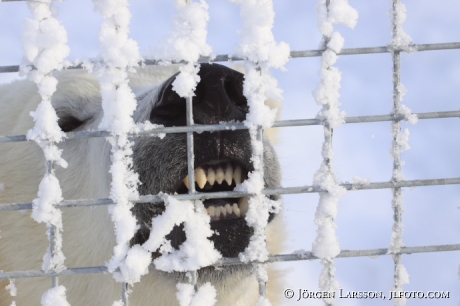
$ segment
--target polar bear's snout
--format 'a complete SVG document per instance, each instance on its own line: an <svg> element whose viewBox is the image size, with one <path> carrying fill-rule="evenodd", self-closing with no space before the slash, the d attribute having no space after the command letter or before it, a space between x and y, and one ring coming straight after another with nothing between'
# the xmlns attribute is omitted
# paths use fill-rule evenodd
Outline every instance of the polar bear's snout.
<svg viewBox="0 0 460 306"><path fill-rule="evenodd" d="M195 124L217 124L223 121L241 121L245 120L248 109L247 101L243 93L243 85L244 77L241 73L223 66L215 64L201 64L199 73L200 81L196 88L193 100L193 116ZM174 90L173 81L177 78L177 74L165 81L159 93L157 101L150 115L150 122L158 124L162 124L166 126L182 126L186 125L186 108L185 99L180 97Z"/></svg>
<svg viewBox="0 0 460 306"><path fill-rule="evenodd" d="M195 189L200 192L232 191L236 185L244 181L253 169L251 161L252 152L249 132L245 130L205 132L200 134L194 133L195 175ZM187 175L186 134L168 134L164 139L152 138L139 138L134 148L134 165L142 183L139 194L156 194L160 192L186 194L190 183ZM202 64L199 71L200 82L197 86L193 100L193 116L195 124L217 124L221 122L244 121L248 110L248 104L243 92L244 75L227 67L215 64ZM244 219L248 206L248 197L205 200L204 204L211 219L211 228L217 233L210 238L224 257L235 257L247 247L252 231ZM173 75L158 88L157 100L153 101L149 119L153 123L168 126L186 126L186 101L173 91L173 83L177 75ZM163 212L164 206L139 204L133 209L141 228L131 243L142 243L149 238L151 218ZM264 143L266 165L265 170L265 183L268 188L279 187L279 168L274 151L266 137ZM178 248L186 238L181 226L176 226L167 238L171 240L172 246ZM139 103L145 103L145 99Z"/></svg>

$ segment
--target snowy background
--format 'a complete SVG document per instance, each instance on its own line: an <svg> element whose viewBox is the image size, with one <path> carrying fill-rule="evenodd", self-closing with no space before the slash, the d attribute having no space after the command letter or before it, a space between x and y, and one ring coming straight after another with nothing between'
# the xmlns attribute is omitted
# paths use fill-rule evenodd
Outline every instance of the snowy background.
<svg viewBox="0 0 460 306"><path fill-rule="evenodd" d="M401 54L401 80L408 91L403 101L413 112L459 110L460 82L460 50L446 50ZM403 241L408 246L448 244L459 243L460 231L459 186L454 185L404 189L405 204ZM375 181L389 181L393 163L389 153L391 141L390 122L360 124L345 124L334 130L333 148L335 153L334 167L341 182L351 181L355 175ZM392 103L391 54L371 54L341 56L335 65L342 71L341 108L349 116L383 114L391 113ZM460 165L456 159L460 154L460 144L457 131L460 127L459 119L420 120L416 125L401 124L410 130L410 150L403 153L402 158L406 163L402 170L406 179L427 179L460 176ZM337 232L342 249L359 249L384 248L389 245L392 225L391 190L351 191L340 200L337 220ZM309 185L322 160L320 152L323 135L322 127L290 127L279 129L277 149L282 166L284 187ZM407 305L454 305L460 301L458 266L460 262L458 252L404 255L403 260L411 279L405 290L427 291L432 290L451 291L450 300L409 300ZM407 19L403 26L415 43L460 42L460 2L453 0L413 0L404 2L407 9ZM312 118L320 111L311 94L318 81L319 58L290 59L286 67L288 72L272 71L285 93L281 119ZM273 32L276 40L288 42L293 50L318 49L321 37L316 26L315 0L274 0L276 16ZM71 60L83 57L92 57L98 54L98 31L101 21L100 15L93 11L93 2L68 0L59 4L59 17L68 32ZM341 26L335 26L345 39L345 48L356 47L385 46L390 40L389 0L358 1L349 0L350 5L357 9L359 14L358 22L354 30ZM376 258L336 259L337 279L344 290L374 290L387 292L393 284L393 263L389 255ZM131 37L137 41L142 51L155 45L170 29L170 19L175 12L172 1L148 1L138 0L131 3ZM300 249L310 250L316 235L316 227L313 223L318 194L284 196L284 215L288 233L284 254ZM209 14L208 42L216 54L230 53L238 39L236 30L240 28L239 6L222 0L209 2ZM24 1L0 3L0 65L18 65L22 57L22 47L19 39L23 18L30 14ZM285 288L315 290L321 266L317 260L277 264L284 271ZM390 301L339 299L337 305L390 305ZM0 74L0 84L18 78L16 73ZM284 305L297 305L297 295L292 301L285 300ZM308 305L322 305L321 301L308 300Z"/></svg>

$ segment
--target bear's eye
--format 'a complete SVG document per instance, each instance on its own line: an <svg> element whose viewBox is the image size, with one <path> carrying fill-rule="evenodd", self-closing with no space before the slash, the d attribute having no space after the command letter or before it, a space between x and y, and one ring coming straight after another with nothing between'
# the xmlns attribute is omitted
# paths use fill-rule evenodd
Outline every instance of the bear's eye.
<svg viewBox="0 0 460 306"><path fill-rule="evenodd" d="M72 116L68 116L60 118L59 117L58 124L59 126L63 132L69 132L81 126L84 122L85 121L79 120L79 119Z"/></svg>

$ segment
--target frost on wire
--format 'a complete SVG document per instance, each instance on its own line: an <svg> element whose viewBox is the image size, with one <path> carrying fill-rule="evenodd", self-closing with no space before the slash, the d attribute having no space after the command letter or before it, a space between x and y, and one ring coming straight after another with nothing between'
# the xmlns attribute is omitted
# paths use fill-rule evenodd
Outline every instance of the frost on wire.
<svg viewBox="0 0 460 306"><path fill-rule="evenodd" d="M154 260L155 267L159 270L170 272L178 271L182 272L199 270L199 268L211 265L221 258L221 254L215 249L213 243L208 239L213 233L209 226L210 222L210 217L206 212L204 206L201 201L179 201L165 194L160 194L164 201L166 209L164 213L157 217L153 218L152 225L151 234L149 238L142 246L151 252L158 250L162 255L158 258ZM187 239L183 242L177 251L171 246L170 241L164 237L170 233L174 226L184 224L184 229Z"/></svg>
<svg viewBox="0 0 460 306"><path fill-rule="evenodd" d="M278 101L282 101L282 91L278 86L276 79L268 72L270 67L283 69L289 58L290 50L289 45L284 42L276 43L272 31L274 20L273 4L271 0L229 0L240 5L240 15L242 22L242 28L239 32L239 39L234 48L232 55L244 59L245 72L243 88L243 92L248 101L249 111L244 124L249 128L252 147L252 155L251 160L255 170L250 173L247 180L235 188L236 191L248 192L254 194L249 200L249 209L245 218L248 225L255 230L245 251L239 254L240 259L244 262L255 260L264 261L268 258L265 229L267 225L270 212L278 212L280 208L280 202L271 200L261 193L265 186L264 179L262 128L272 127L276 114L276 110L272 110L264 104L267 97ZM265 266L258 267L257 274L259 281L266 282ZM257 305L270 305L269 300L262 296L258 300Z"/></svg>
<svg viewBox="0 0 460 306"><path fill-rule="evenodd" d="M65 257L62 251L62 212L53 206L63 200L59 182L54 173L54 163L66 169L67 163L61 156L62 151L57 148L56 144L62 141L65 136L58 124L58 118L51 102L51 98L56 89L58 81L51 73L56 70L62 70L66 64L65 59L71 51L67 45L67 34L65 29L55 17L57 10L52 4L52 0L33 1L27 1L28 6L33 18L26 18L23 25L21 38L23 46L24 55L20 69L21 75L27 75L28 79L36 84L42 100L35 111L30 113L35 122L34 127L27 132L27 139L35 141L43 150L46 161L46 172L39 186L38 198L33 201L33 208L31 216L35 221L46 223L47 227L47 233L50 245L43 259L42 270L53 271L59 272L66 269L64 263ZM44 293L42 297L42 305L49 305L47 297L51 295L56 291L60 292L60 299L54 305L69 305L66 300L64 286L58 286ZM55 244L52 251L51 244Z"/></svg>
<svg viewBox="0 0 460 306"><path fill-rule="evenodd" d="M9 284L4 288L9 292L10 296L15 297L17 294L17 289L15 285L15 279L9 279ZM16 304L14 300L13 300L10 306L16 306Z"/></svg>
<svg viewBox="0 0 460 306"><path fill-rule="evenodd" d="M147 269L149 262L145 259L150 257L149 252L138 246L129 249L129 242L134 235L138 228L137 222L131 211L133 205L132 200L138 198L137 187L139 183L138 176L133 170L132 151L133 143L128 137L128 133L136 129L132 116L137 106L137 101L128 84L128 72L132 72L141 60L137 43L128 37L131 14L128 9L127 0L93 0L95 10L100 13L103 19L99 32L99 42L100 64L93 67L93 71L100 83L104 116L99 126L100 129L109 131L112 137L107 138L111 145L111 154L112 164L109 171L112 177L110 197L116 204L109 207L115 227L116 244L112 258L107 263L108 270L113 273L115 279L119 282L125 282L131 284L140 281L139 270L143 272Z"/></svg>
<svg viewBox="0 0 460 306"><path fill-rule="evenodd" d="M253 153L251 160L255 170L249 174L249 178L238 187L236 191L245 191L256 195L250 199L249 211L246 216L246 220L250 226L254 227L255 232L246 251L239 256L243 261L258 260L262 261L267 259L268 253L266 249L265 234L265 228L268 218L268 214L271 209L279 208L279 204L269 200L260 192L264 189L263 168L263 146L262 139L257 139L258 128L267 128L272 126L276 115L276 110L272 110L264 104L266 99L282 100L282 90L278 88L277 80L271 76L268 69L271 67L280 68L288 61L290 49L286 42L276 43L272 33L274 18L273 4L271 0L254 0L248 1L230 0L240 4L240 15L242 19L243 28L239 32L240 37L235 47L232 56L244 58L245 72L243 88L243 92L248 101L249 112L244 123L249 128Z"/></svg>
<svg viewBox="0 0 460 306"><path fill-rule="evenodd" d="M321 66L319 72L320 81L313 92L313 96L317 104L322 107L317 117L324 121L324 141L322 147L322 153L323 161L313 178L313 184L326 191L318 194L320 198L315 215L315 223L317 227L317 235L312 246L312 253L320 259L323 267L319 280L319 288L323 291L334 292L340 287L335 278L335 267L332 259L340 253L339 242L335 232L336 225L334 221L337 214L338 199L346 193L345 189L338 184L336 175L333 171L332 130L344 123L345 113L339 109L339 94L341 75L337 67L333 66L337 59L337 55L343 47L344 39L339 33L333 31L334 24L343 24L354 29L358 16L357 11L349 5L347 0L320 0L317 6L318 27L323 37L322 46L324 50L321 59ZM335 303L334 298L323 298L325 304L330 305Z"/></svg>
<svg viewBox="0 0 460 306"><path fill-rule="evenodd" d="M181 271L179 272L195 271L203 267L211 265L223 256L214 248L214 244L208 239L213 233L210 227L210 217L206 212L202 201L179 201L168 195L160 193L165 203L165 211L159 216L153 218L150 238L141 246L146 250L153 252L159 250L160 256L153 261L156 269L168 272ZM172 84L173 90L181 97L186 98L193 97L196 87L200 80L198 73L200 67L196 63L201 56L213 57L211 47L206 43L207 33L207 26L209 18L207 2L203 0L188 3L184 0L175 0L176 15L172 18L172 31L160 40L159 44L150 50L149 56L164 65L182 61L187 63L179 68L180 72ZM176 296L181 306L192 305L214 305L216 301L216 289L209 283L203 284L196 291L192 284L178 283ZM172 247L170 241L165 238L175 226L183 224L187 240L177 250Z"/></svg>
<svg viewBox="0 0 460 306"><path fill-rule="evenodd" d="M410 109L401 103L406 91L405 87L400 83L400 57L399 50L410 52L416 51L412 40L408 34L404 32L402 25L406 18L406 10L405 5L398 0L391 0L391 6L390 15L392 23L392 40L388 47L393 51L393 83L394 87L393 98L393 109L392 113L395 115L403 115L404 119L410 123L415 124L418 119L416 115L412 113ZM393 191L392 207L394 212L395 219L392 227L392 231L388 253L393 254L393 258L395 263L394 274L394 283L391 291L403 291L403 285L409 283L409 276L401 260L401 255L396 255L404 245L402 241L402 234L403 224L401 218L404 210L402 188L394 188ZM393 137L390 153L394 161L394 165L392 173L392 181L397 182L405 179L400 168L405 164L401 159L401 153L411 148L408 143L409 137L409 129L401 130L401 123L398 121L393 121L391 125L392 139ZM394 299L395 306L404 306L406 303L406 298Z"/></svg>
<svg viewBox="0 0 460 306"><path fill-rule="evenodd" d="M177 290L176 297L179 302L179 306L200 306L204 305L209 306L215 305L216 301L216 291L214 287L208 282L200 287L196 293L195 292L193 285L181 283L177 284Z"/></svg>
<svg viewBox="0 0 460 306"><path fill-rule="evenodd" d="M66 288L62 286L57 286L57 287L50 289L46 292L43 295L41 299L41 304L44 306L70 306L66 299Z"/></svg>
<svg viewBox="0 0 460 306"><path fill-rule="evenodd" d="M406 9L405 5L399 1L390 0L391 8L388 12L389 16L392 21L392 40L388 47L392 50L403 50L410 53L416 51L416 47L411 38L404 30L402 26L406 18Z"/></svg>
<svg viewBox="0 0 460 306"><path fill-rule="evenodd" d="M169 64L173 62L185 61L187 63L179 68L180 72L172 84L174 91L181 97L185 98L194 96L195 89L200 80L198 74L200 66L195 64L201 56L213 57L211 47L206 43L207 31L207 25L209 18L207 1L201 0L198 2L190 2L188 5L185 0L175 0L174 2L177 12L172 21L172 31L162 38L157 46L151 49L149 56L163 64Z"/></svg>

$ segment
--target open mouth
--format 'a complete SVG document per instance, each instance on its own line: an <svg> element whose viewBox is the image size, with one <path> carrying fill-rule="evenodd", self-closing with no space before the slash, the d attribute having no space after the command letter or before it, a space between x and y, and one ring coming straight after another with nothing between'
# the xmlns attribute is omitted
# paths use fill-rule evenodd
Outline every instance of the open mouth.
<svg viewBox="0 0 460 306"><path fill-rule="evenodd" d="M254 232L253 228L247 224L245 219L249 206L249 197L245 196L238 198L205 199L203 203L207 213L210 217L210 227L214 234L208 239L214 243L215 249L219 251L223 257L235 257L246 249ZM246 166L244 162L233 159L222 159L203 162L194 171L196 191L204 193L211 192L226 192L233 191L235 187L245 181L248 177L250 164ZM165 211L165 204L137 205L133 209L137 217L144 221L130 244L141 244L148 240L151 232L151 220ZM171 242L171 246L175 249L179 249L182 243L187 239L183 223L174 226L169 234L164 237ZM169 182L173 187L169 187L169 192L177 194L188 194L190 182L185 169L181 169L184 176L178 176L174 182ZM273 219L275 213L269 213L268 223ZM153 253L153 258L160 256L159 251ZM271 200L275 200L275 196L270 196Z"/></svg>
<svg viewBox="0 0 460 306"><path fill-rule="evenodd" d="M212 192L233 191L234 187L244 181L247 177L248 172L245 168L235 161L223 160L214 160L201 165L194 170L195 180L195 189L199 192ZM210 218L212 222L222 220L244 218L248 210L249 200L248 196L239 198L206 199L203 203ZM183 179L175 193L180 194L184 194L188 193L189 184L190 184L188 175Z"/></svg>

